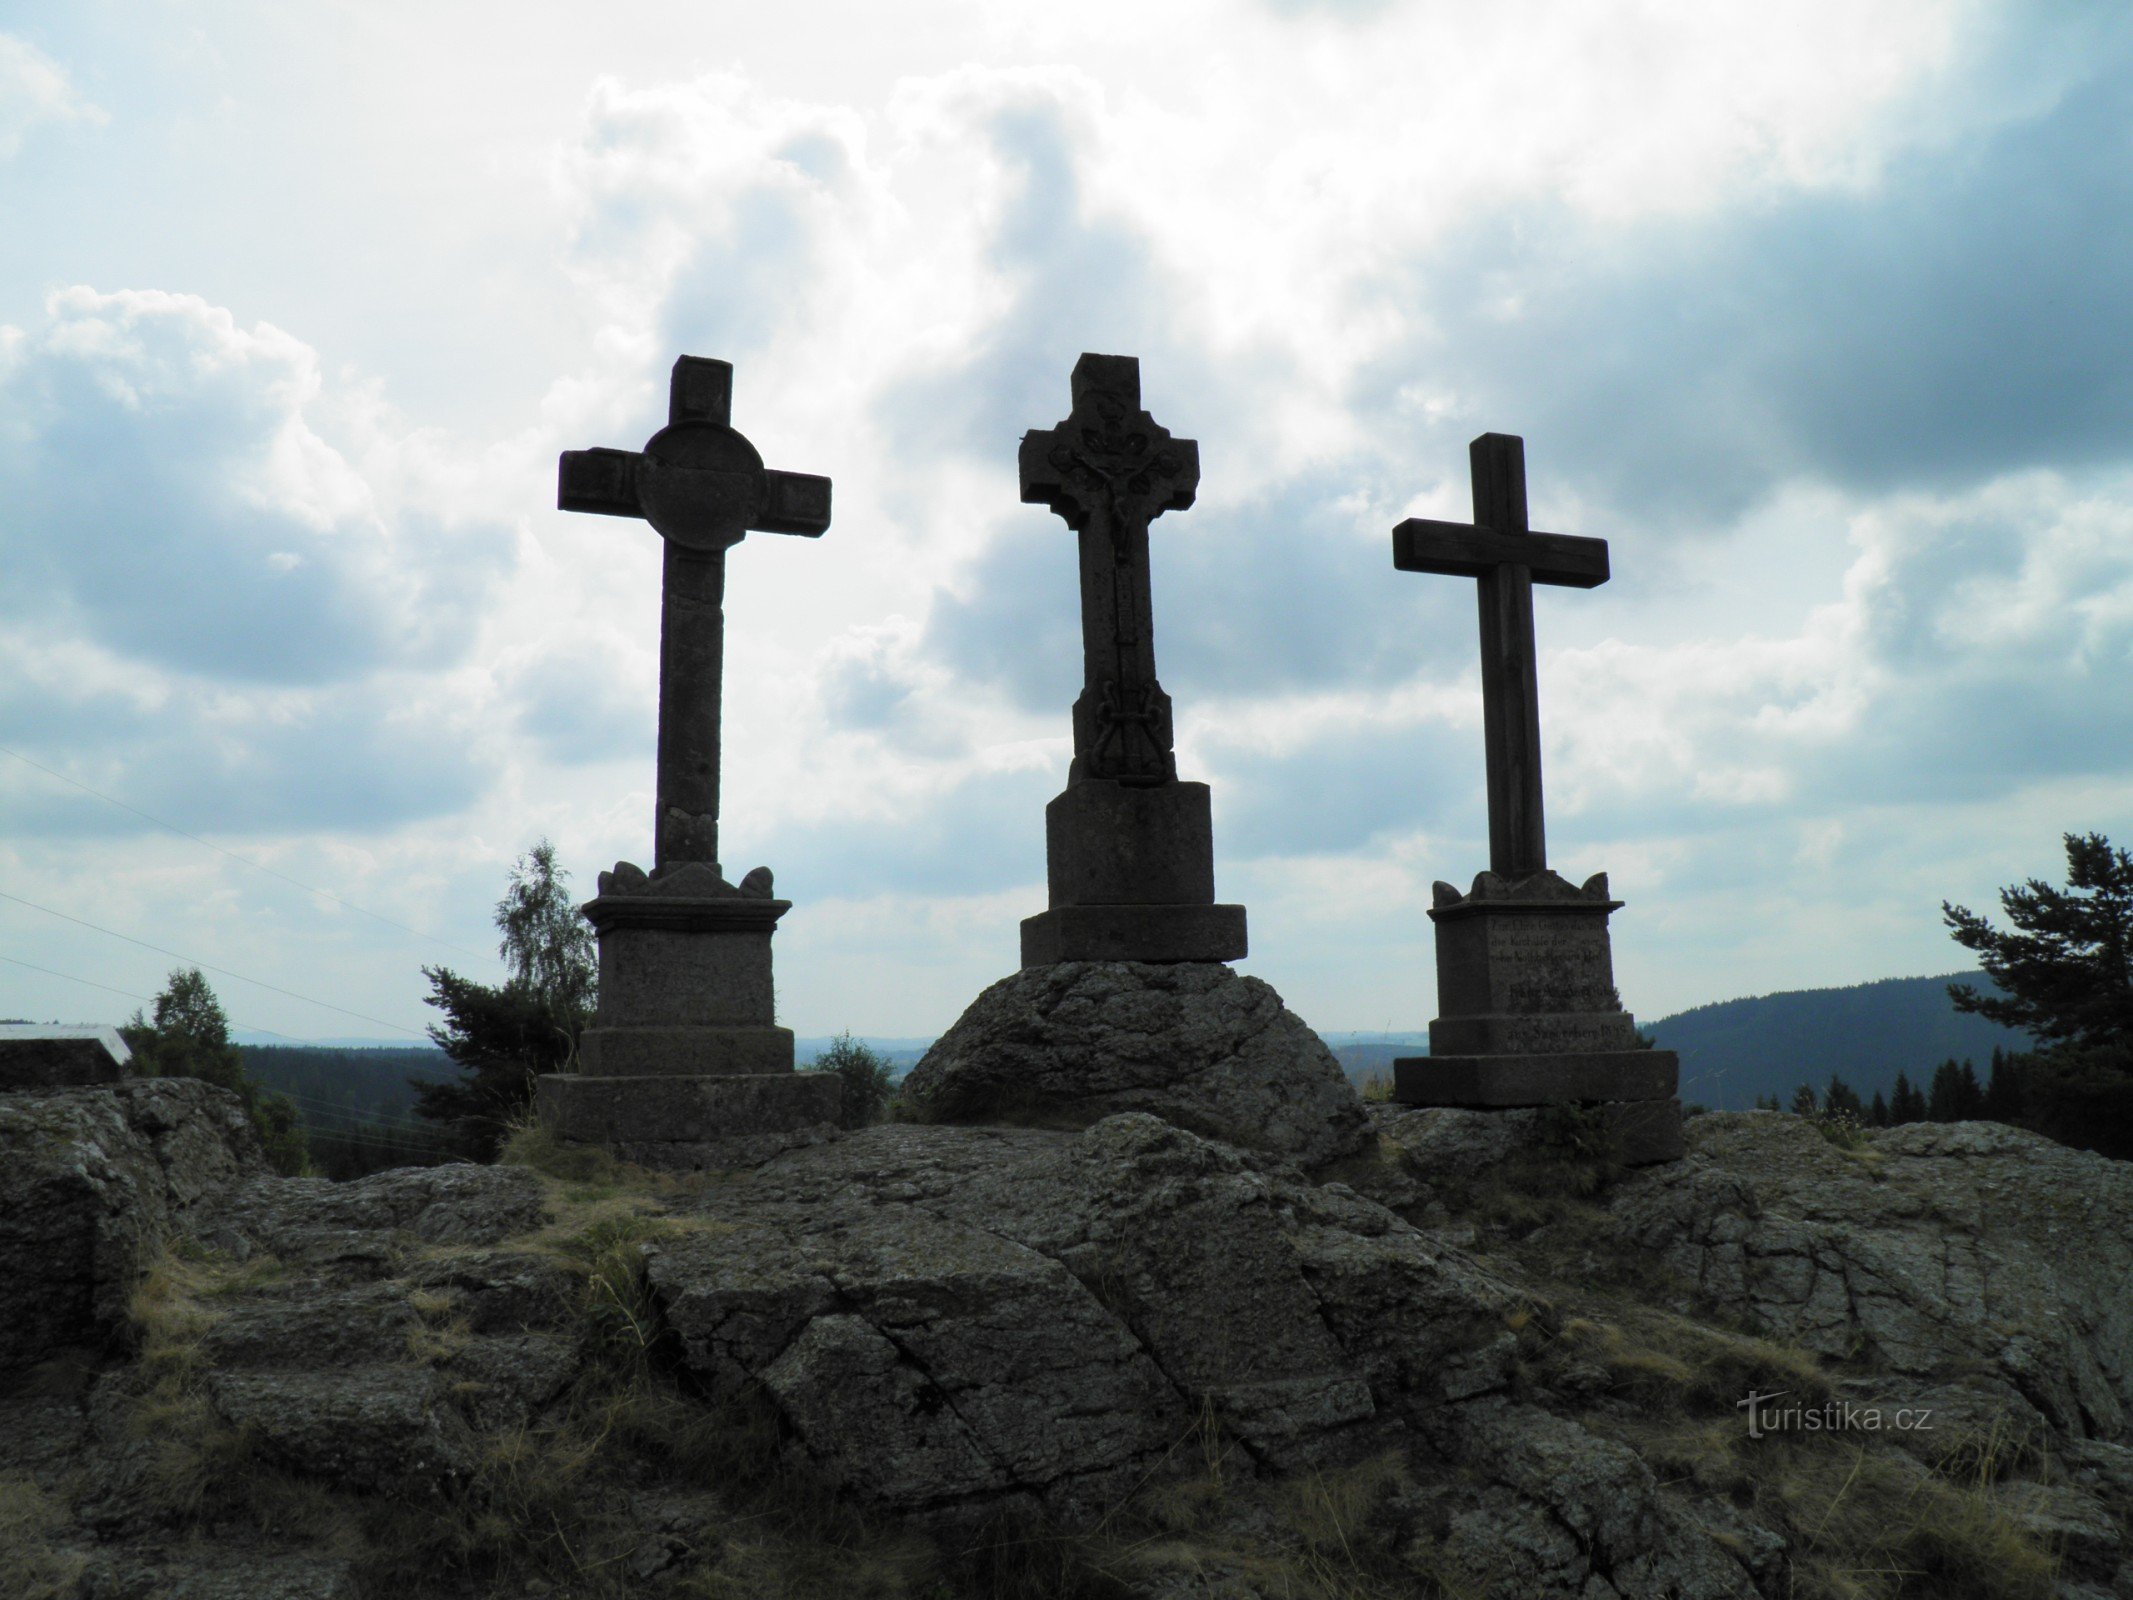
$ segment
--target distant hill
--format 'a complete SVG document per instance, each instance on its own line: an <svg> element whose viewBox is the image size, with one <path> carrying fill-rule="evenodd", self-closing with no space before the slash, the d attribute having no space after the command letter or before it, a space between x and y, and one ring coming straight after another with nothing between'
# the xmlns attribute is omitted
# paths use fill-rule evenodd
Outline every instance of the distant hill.
<svg viewBox="0 0 2133 1600"><path fill-rule="evenodd" d="M1979 971L1928 977L1887 979L1848 987L1786 992L1703 1005L1641 1026L1641 1031L1681 1056L1681 1099L1719 1109L1750 1109L1758 1096L1773 1094L1786 1101L1801 1082L1821 1088L1833 1072L1866 1099L1891 1089L1898 1070L1922 1087L1942 1060L1970 1058L1982 1072L1995 1046L2020 1051L2034 1047L2030 1037L1954 1009L1947 985L1966 981L1985 993L1999 992Z"/></svg>

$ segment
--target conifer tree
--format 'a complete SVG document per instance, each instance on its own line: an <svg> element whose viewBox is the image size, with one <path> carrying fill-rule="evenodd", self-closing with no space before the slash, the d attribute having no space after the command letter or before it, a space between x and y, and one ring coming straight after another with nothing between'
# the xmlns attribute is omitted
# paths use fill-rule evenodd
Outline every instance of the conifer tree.
<svg viewBox="0 0 2133 1600"><path fill-rule="evenodd" d="M1824 1092L1822 1104L1824 1114L1834 1116L1845 1112L1863 1120L1864 1107L1857 1093L1833 1073Z"/></svg>
<svg viewBox="0 0 2133 1600"><path fill-rule="evenodd" d="M593 940L568 891L568 874L556 864L554 846L542 838L513 865L506 894L495 908L494 922L502 934L499 951L511 974L501 986L484 985L440 966L421 969L433 988L425 1002L443 1012L444 1022L430 1026L430 1036L462 1072L457 1081L409 1080L417 1093L416 1114L448 1125L461 1151L479 1160L493 1159L513 1119L529 1107L538 1075L567 1069L574 1059L579 1035L591 1019L597 1001L597 969Z"/></svg>
<svg viewBox="0 0 2133 1600"><path fill-rule="evenodd" d="M1956 941L1973 951L2003 996L1983 996L1967 983L1949 986L1956 1008L2032 1034L2041 1041L2084 1047L2133 1047L2133 853L2112 847L2104 834L2063 835L2068 861L2068 887L2063 890L2035 879L2000 890L2002 909L2018 931L2004 932L1962 906L1942 902L1943 915Z"/></svg>
<svg viewBox="0 0 2133 1600"><path fill-rule="evenodd" d="M1910 1083L1905 1072L1898 1072L1889 1108L1891 1126L1901 1125L1925 1120L1927 1111L1924 1095Z"/></svg>
<svg viewBox="0 0 2133 1600"><path fill-rule="evenodd" d="M2025 1110L2021 1078L2020 1057L2008 1054L2002 1047L1995 1047L1991 1060L1988 1080L1984 1091L1982 1113L1984 1119L2013 1124Z"/></svg>
<svg viewBox="0 0 2133 1600"><path fill-rule="evenodd" d="M1983 1096L1977 1081L1973 1065L1967 1060L1959 1064L1951 1057L1936 1069L1927 1100L1927 1119L1936 1122L1974 1121L1982 1112Z"/></svg>
<svg viewBox="0 0 2133 1600"><path fill-rule="evenodd" d="M1882 1092L1877 1089L1869 1108L1866 1119L1869 1125L1876 1128L1885 1128L1891 1125L1891 1115L1889 1106Z"/></svg>
<svg viewBox="0 0 2133 1600"><path fill-rule="evenodd" d="M1816 1093L1812 1086L1802 1083L1794 1092L1790 1107L1791 1112L1795 1115L1813 1117L1818 1113L1818 1101Z"/></svg>

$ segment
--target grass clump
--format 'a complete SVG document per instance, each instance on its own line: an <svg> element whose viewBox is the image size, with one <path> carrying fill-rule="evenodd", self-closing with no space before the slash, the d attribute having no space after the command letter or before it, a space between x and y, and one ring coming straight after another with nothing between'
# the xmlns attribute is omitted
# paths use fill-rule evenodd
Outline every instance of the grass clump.
<svg viewBox="0 0 2133 1600"><path fill-rule="evenodd" d="M67 1600L78 1592L78 1583L89 1562L86 1553L65 1548L56 1541L69 1527L72 1520L60 1498L41 1487L29 1473L16 1471L0 1472L0 1595L9 1600Z"/></svg>

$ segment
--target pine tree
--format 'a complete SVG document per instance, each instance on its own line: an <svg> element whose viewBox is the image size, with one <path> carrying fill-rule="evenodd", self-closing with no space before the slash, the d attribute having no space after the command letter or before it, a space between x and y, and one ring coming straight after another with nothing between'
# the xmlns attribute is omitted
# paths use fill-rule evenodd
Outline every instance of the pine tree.
<svg viewBox="0 0 2133 1600"><path fill-rule="evenodd" d="M1823 1096L1823 1113L1831 1116L1846 1113L1863 1120L1864 1107L1857 1093L1833 1073Z"/></svg>
<svg viewBox="0 0 2133 1600"><path fill-rule="evenodd" d="M579 1035L591 1019L597 1001L597 970L593 940L568 892L568 875L556 865L553 844L542 838L513 865L507 893L495 908L495 923L502 934L499 951L512 975L500 986L485 985L438 966L421 969L433 988L425 1002L443 1012L445 1020L429 1029L431 1037L462 1072L457 1082L409 1079L417 1094L416 1114L449 1125L460 1150L479 1160L493 1159L510 1126L529 1107L538 1075L567 1069L574 1060Z"/></svg>
<svg viewBox="0 0 2133 1600"><path fill-rule="evenodd" d="M1982 1118L2012 1124L2024 1111L2020 1061L2024 1058L2008 1054L2002 1047L1994 1047L1989 1074L1983 1097Z"/></svg>
<svg viewBox="0 0 2133 1600"><path fill-rule="evenodd" d="M1813 1118L1818 1112L1818 1102L1815 1090L1809 1084L1801 1084L1794 1092L1790 1106L1791 1114Z"/></svg>
<svg viewBox="0 0 2133 1600"><path fill-rule="evenodd" d="M1962 1069L1952 1057L1936 1068L1927 1097L1926 1120L1943 1123L1963 1120L1964 1093ZM1970 1082L1975 1086L1974 1073Z"/></svg>
<svg viewBox="0 0 2133 1600"><path fill-rule="evenodd" d="M1867 1121L1870 1127L1885 1128L1891 1126L1891 1112L1882 1092L1878 1089L1875 1093L1867 1114Z"/></svg>
<svg viewBox="0 0 2133 1600"><path fill-rule="evenodd" d="M2003 993L2001 997L1980 996L1970 984L1949 986L1956 1008L2030 1033L2041 1041L2091 1047L2133 1047L2133 853L2111 847L2104 834L2063 835L2068 861L2068 889L2062 890L2035 878L1999 891L2003 910L2018 932L2002 932L1964 907L1942 902L1943 915L1956 941L1978 954L1981 967Z"/></svg>
<svg viewBox="0 0 2133 1600"><path fill-rule="evenodd" d="M1924 1095L1910 1083L1906 1075L1899 1070L1896 1080L1889 1109L1891 1125L1900 1125L1926 1120L1927 1110Z"/></svg>

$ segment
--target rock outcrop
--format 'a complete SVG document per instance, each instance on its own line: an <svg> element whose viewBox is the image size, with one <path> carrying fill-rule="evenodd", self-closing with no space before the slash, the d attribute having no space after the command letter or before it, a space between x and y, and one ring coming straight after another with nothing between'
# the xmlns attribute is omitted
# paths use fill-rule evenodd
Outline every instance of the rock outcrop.
<svg viewBox="0 0 2133 1600"><path fill-rule="evenodd" d="M1826 1358L1859 1363L1906 1385L1961 1374L2042 1415L2065 1438L2123 1439L2133 1410L2133 1164L2105 1160L1997 1123L1913 1124L1880 1133L1859 1153L1833 1148L1806 1119L1775 1113L1713 1113L1697 1119L1693 1159L1641 1175L1620 1189L1611 1206L1628 1244L1673 1268L1699 1302Z"/></svg>
<svg viewBox="0 0 2133 1600"><path fill-rule="evenodd" d="M191 1078L143 1078L103 1086L0 1094L0 1373L28 1366L67 1346L105 1346L124 1329L126 1308L144 1260L156 1241L233 1183L267 1171L259 1145L237 1097L225 1090Z"/></svg>
<svg viewBox="0 0 2133 1600"><path fill-rule="evenodd" d="M1316 1165L1358 1150L1369 1140L1363 1109L1332 1053L1267 984L1217 963L1067 962L1025 968L985 989L905 1080L905 1103L924 1120L963 1124L1085 1125L1122 1112L1147 1112L1210 1138Z"/></svg>
<svg viewBox="0 0 2133 1600"><path fill-rule="evenodd" d="M703 1579L746 1594L776 1508L807 1492L948 1553L1101 1544L1110 1591L1162 1600L1290 1594L1505 1593L1541 1600L1744 1600L1805 1592L1874 1563L1956 1581L1998 1563L1979 1594L2133 1598L2133 1442L2127 1439L2128 1169L1986 1126L1902 1129L1848 1152L1787 1116L1699 1116L1680 1167L1619 1174L1593 1196L1502 1191L1537 1161L1533 1131L1478 1112L1378 1110L1379 1147L1320 1173L1135 1111L1075 1129L894 1123L701 1181L447 1165L337 1185L264 1176L229 1108L198 1086L119 1089L10 1124L45 1128L48 1173L174 1157L160 1216L195 1240L165 1273L190 1297L123 1356L1 1395L3 1561L79 1580L51 1594L532 1592L659 1593ZM1789 1387L1859 1408L1930 1405L1945 1432L1756 1444L1735 1409L1739 1389ZM166 1443L182 1427L209 1439L205 1486L174 1499ZM994 1593L949 1560L911 1594ZM76 1283L70 1256L21 1250L22 1272ZM299 1535L303 1498L337 1509L334 1536ZM255 1479L280 1498L241 1501Z"/></svg>

